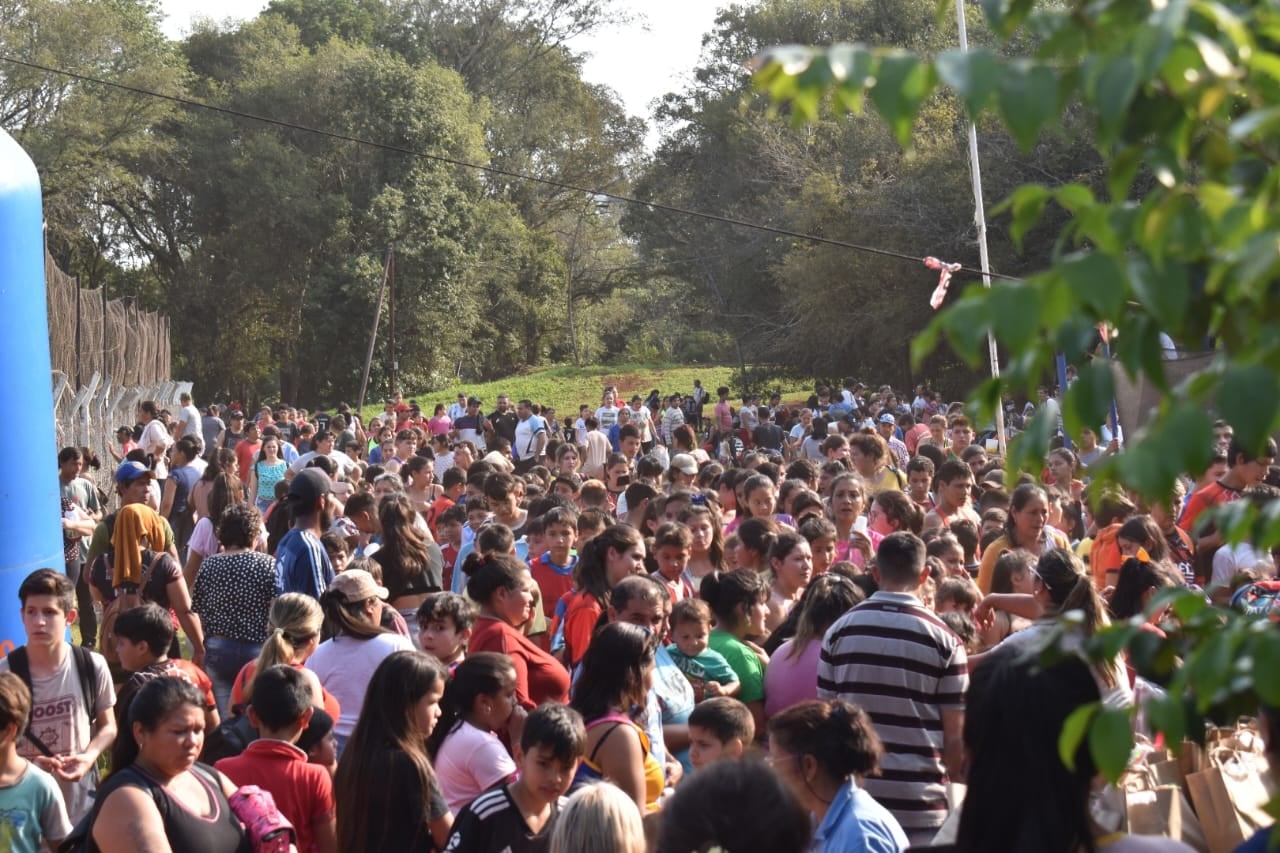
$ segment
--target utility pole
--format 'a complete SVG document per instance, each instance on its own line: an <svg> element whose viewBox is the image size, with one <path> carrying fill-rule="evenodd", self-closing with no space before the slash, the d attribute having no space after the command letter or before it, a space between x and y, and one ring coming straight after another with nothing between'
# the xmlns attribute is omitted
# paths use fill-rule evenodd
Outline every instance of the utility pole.
<svg viewBox="0 0 1280 853"><path fill-rule="evenodd" d="M977 227L980 259L984 288L991 289L991 281L985 215L976 128L976 124L971 120L968 133L971 173L975 206L975 223ZM999 454L1003 456L1006 450L1003 396L996 404L995 421ZM968 53L966 18L964 0L956 0L960 49ZM993 333L989 331L987 335L991 375L995 379L1000 376L998 349Z"/></svg>
<svg viewBox="0 0 1280 853"><path fill-rule="evenodd" d="M365 403L373 356L375 350L377 334L392 261L393 247L389 247L386 261L384 263L384 273L379 292L362 381L358 402L357 411L362 411Z"/></svg>
<svg viewBox="0 0 1280 853"><path fill-rule="evenodd" d="M396 346L395 342L396 328L396 296L394 262L394 251L392 247L388 255L389 301L389 336L388 340L389 358L389 380L390 392L394 395L398 389L397 383L398 363L396 359Z"/></svg>

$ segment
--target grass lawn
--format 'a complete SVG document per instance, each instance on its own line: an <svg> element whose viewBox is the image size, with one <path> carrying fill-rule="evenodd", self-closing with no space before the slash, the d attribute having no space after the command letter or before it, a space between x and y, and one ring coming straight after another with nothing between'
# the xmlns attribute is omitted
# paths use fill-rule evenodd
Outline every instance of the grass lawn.
<svg viewBox="0 0 1280 853"><path fill-rule="evenodd" d="M492 410L500 393L508 394L513 402L526 398L536 403L553 406L560 417L576 413L580 403L598 408L604 386L611 384L618 388L623 402L638 392L643 398L656 387L662 394L677 392L689 394L698 378L714 400L715 388L728 383L734 368L730 366L691 367L675 365L628 365L588 367L552 367L487 383L464 383L431 392L406 393L406 399L416 400L426 415L430 417L436 403L451 404L460 391L481 398L486 413ZM776 388L787 403L802 402L812 390L812 382L793 381ZM365 420L381 411L382 405L367 405L363 412Z"/></svg>

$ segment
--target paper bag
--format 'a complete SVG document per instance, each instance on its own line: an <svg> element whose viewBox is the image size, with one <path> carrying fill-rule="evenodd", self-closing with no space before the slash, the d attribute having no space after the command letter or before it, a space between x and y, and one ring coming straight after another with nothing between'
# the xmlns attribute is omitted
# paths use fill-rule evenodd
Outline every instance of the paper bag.
<svg viewBox="0 0 1280 853"><path fill-rule="evenodd" d="M1269 798L1259 774L1259 769L1251 754L1227 749L1209 750L1207 766L1203 771L1187 774L1187 787L1208 844L1209 853L1229 853L1257 830L1272 823L1264 808Z"/></svg>

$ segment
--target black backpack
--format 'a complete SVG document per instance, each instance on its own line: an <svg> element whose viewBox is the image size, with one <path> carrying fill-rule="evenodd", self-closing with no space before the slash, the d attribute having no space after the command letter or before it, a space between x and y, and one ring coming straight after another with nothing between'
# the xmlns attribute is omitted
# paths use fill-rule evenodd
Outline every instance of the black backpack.
<svg viewBox="0 0 1280 853"><path fill-rule="evenodd" d="M232 709L233 716L220 722L218 726L207 734L199 760L211 766L221 759L240 755L251 743L259 738L259 733L251 724L243 706L238 706Z"/></svg>
<svg viewBox="0 0 1280 853"><path fill-rule="evenodd" d="M70 645L71 654L74 659L81 688L84 707L91 723L94 717L94 677L95 669L91 651L80 646ZM14 675L18 676L33 694L32 706L34 711L34 695L27 647L21 646L10 652L6 659L10 670ZM24 736L46 757L53 757L54 753L31 729L31 721L28 720Z"/></svg>

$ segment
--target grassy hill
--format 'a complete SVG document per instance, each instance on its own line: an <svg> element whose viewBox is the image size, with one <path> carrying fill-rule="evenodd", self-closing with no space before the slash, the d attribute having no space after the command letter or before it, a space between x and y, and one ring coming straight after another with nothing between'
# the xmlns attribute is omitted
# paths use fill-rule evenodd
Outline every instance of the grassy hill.
<svg viewBox="0 0 1280 853"><path fill-rule="evenodd" d="M589 367L558 366L525 373L486 383L463 383L439 390L406 395L406 399L415 400L429 416L436 403L452 403L459 392L477 396L484 402L484 411L491 411L500 393L508 394L513 402L526 398L536 403L553 406L559 415L576 414L579 405L585 403L595 407L599 405L603 388L611 384L617 387L623 400L628 400L634 392L645 396L656 387L662 394L674 392L690 393L695 379L699 379L712 396L719 385L728 384L734 368L727 366L693 367L674 365L627 365ZM802 400L811 392L812 382L792 381L777 388L787 401ZM381 405L370 405L364 411L365 419L381 410Z"/></svg>

